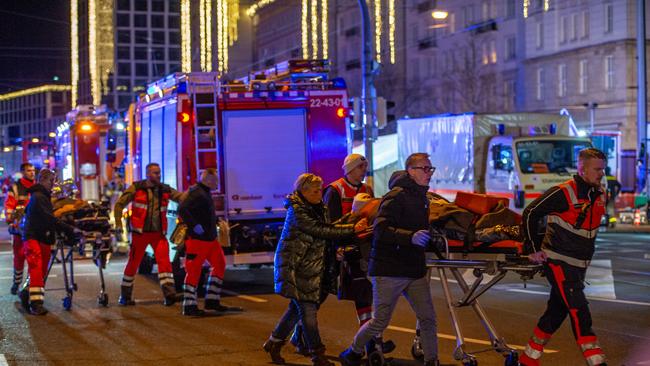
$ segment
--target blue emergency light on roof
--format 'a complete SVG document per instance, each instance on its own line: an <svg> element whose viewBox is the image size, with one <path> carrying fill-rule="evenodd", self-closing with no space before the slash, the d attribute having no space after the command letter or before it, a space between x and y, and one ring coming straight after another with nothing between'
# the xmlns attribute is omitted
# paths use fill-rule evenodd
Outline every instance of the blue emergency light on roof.
<svg viewBox="0 0 650 366"><path fill-rule="evenodd" d="M551 135L555 135L557 131L557 125L554 123L553 123L549 125L549 132Z"/></svg>
<svg viewBox="0 0 650 366"><path fill-rule="evenodd" d="M502 136L503 135L505 134L505 125L503 124L498 124L497 127L498 134Z"/></svg>
<svg viewBox="0 0 650 366"><path fill-rule="evenodd" d="M332 84L332 86L337 89L346 89L347 87L345 80L342 78L333 78L332 80L331 78Z"/></svg>

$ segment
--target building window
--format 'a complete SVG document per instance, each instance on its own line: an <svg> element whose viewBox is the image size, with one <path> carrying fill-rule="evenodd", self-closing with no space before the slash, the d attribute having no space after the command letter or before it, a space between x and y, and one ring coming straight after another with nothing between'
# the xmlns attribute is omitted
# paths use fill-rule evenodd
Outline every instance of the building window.
<svg viewBox="0 0 650 366"><path fill-rule="evenodd" d="M579 94L583 94L587 93L588 71L588 61L583 59L579 61Z"/></svg>
<svg viewBox="0 0 650 366"><path fill-rule="evenodd" d="M562 16L560 20L559 35L559 43L561 44L565 43L567 39L568 21L568 17L566 16Z"/></svg>
<svg viewBox="0 0 650 366"><path fill-rule="evenodd" d="M168 60L171 61L180 61L181 58L180 53L180 49L176 48L170 48L168 51Z"/></svg>
<svg viewBox="0 0 650 366"><path fill-rule="evenodd" d="M538 68L537 70L536 97L537 100L542 100L543 98L544 84L544 77L545 77L543 68Z"/></svg>
<svg viewBox="0 0 650 366"><path fill-rule="evenodd" d="M145 47L135 47L134 52L134 59L139 60L148 60L148 55L147 48Z"/></svg>
<svg viewBox="0 0 650 366"><path fill-rule="evenodd" d="M589 37L589 29L590 29L589 25L590 19L589 12L587 11L583 11L582 13L582 17L581 38L585 39Z"/></svg>
<svg viewBox="0 0 650 366"><path fill-rule="evenodd" d="M449 27L448 25L449 31L450 33L454 33L456 30L456 18L455 13L450 13L449 16Z"/></svg>
<svg viewBox="0 0 650 366"><path fill-rule="evenodd" d="M149 75L148 70L148 64L144 63L136 63L135 66L135 72L136 76L147 76Z"/></svg>
<svg viewBox="0 0 650 366"><path fill-rule="evenodd" d="M180 29L180 21L178 16L169 16L168 19L168 28L173 29Z"/></svg>
<svg viewBox="0 0 650 366"><path fill-rule="evenodd" d="M117 3L117 9L120 10L125 10L129 11L130 9L131 0L118 0Z"/></svg>
<svg viewBox="0 0 650 366"><path fill-rule="evenodd" d="M160 15L153 15L151 18L151 24L152 28L163 28L165 27L164 20L164 16Z"/></svg>
<svg viewBox="0 0 650 366"><path fill-rule="evenodd" d="M130 48L127 46L120 46L118 47L117 48L117 56L118 60L127 60L131 58L130 55Z"/></svg>
<svg viewBox="0 0 650 366"><path fill-rule="evenodd" d="M572 41L576 40L578 31L578 14L572 14L571 19L571 25L570 29L569 38Z"/></svg>
<svg viewBox="0 0 650 366"><path fill-rule="evenodd" d="M489 55L488 44L486 43L482 43L482 54L481 61L483 65L487 65L489 62Z"/></svg>
<svg viewBox="0 0 650 366"><path fill-rule="evenodd" d="M496 41L497 40L491 40L490 43L490 62L494 65L497 61Z"/></svg>
<svg viewBox="0 0 650 366"><path fill-rule="evenodd" d="M567 83L566 64L562 64L558 65L558 88L557 93L558 97L564 97L566 96L567 88Z"/></svg>
<svg viewBox="0 0 650 366"><path fill-rule="evenodd" d="M152 11L159 12L164 12L164 1L162 0L152 0L151 5L151 7Z"/></svg>
<svg viewBox="0 0 650 366"><path fill-rule="evenodd" d="M148 31L135 31L135 38L134 43L145 44L149 43Z"/></svg>
<svg viewBox="0 0 650 366"><path fill-rule="evenodd" d="M543 40L544 36L543 31L543 24L540 20L540 22L536 23L536 45L537 49L542 49L543 47Z"/></svg>
<svg viewBox="0 0 650 366"><path fill-rule="evenodd" d="M516 1L514 0L506 0L506 18L514 18L516 14Z"/></svg>
<svg viewBox="0 0 650 366"><path fill-rule="evenodd" d="M152 33L152 39L154 44L165 44L165 32L159 31L155 31L153 32Z"/></svg>
<svg viewBox="0 0 650 366"><path fill-rule="evenodd" d="M117 37L118 43L127 43L127 44L131 42L130 30L129 32L128 30L124 31L118 30L117 33Z"/></svg>
<svg viewBox="0 0 650 366"><path fill-rule="evenodd" d="M613 32L614 20L614 9L612 4L605 4L605 20L604 18L605 32L606 34L609 33Z"/></svg>
<svg viewBox="0 0 650 366"><path fill-rule="evenodd" d="M168 5L168 12L173 13L180 13L180 0L169 0L167 1L166 1Z"/></svg>
<svg viewBox="0 0 650 366"><path fill-rule="evenodd" d="M614 87L614 57L613 55L609 55L605 57L605 88L609 90L613 89Z"/></svg>
<svg viewBox="0 0 650 366"><path fill-rule="evenodd" d="M135 14L134 17L134 27L141 28L147 28L147 15L137 14Z"/></svg>
<svg viewBox="0 0 650 366"><path fill-rule="evenodd" d="M505 51L504 58L506 61L513 60L516 58L516 39L515 35L510 37L506 38L505 45Z"/></svg>
<svg viewBox="0 0 650 366"><path fill-rule="evenodd" d="M127 76L131 75L131 64L129 63L118 63L118 68L117 66L118 74L118 75L123 76Z"/></svg>
<svg viewBox="0 0 650 366"><path fill-rule="evenodd" d="M135 10L138 11L146 11L147 9L147 0L135 0Z"/></svg>
<svg viewBox="0 0 650 366"><path fill-rule="evenodd" d="M119 27L130 27L130 16L127 12L127 14L122 13L118 13L116 16L116 20L118 28Z"/></svg>
<svg viewBox="0 0 650 366"><path fill-rule="evenodd" d="M173 32L169 32L169 45L179 45L180 47L181 42L180 38L180 34L179 32L175 32L171 31Z"/></svg>

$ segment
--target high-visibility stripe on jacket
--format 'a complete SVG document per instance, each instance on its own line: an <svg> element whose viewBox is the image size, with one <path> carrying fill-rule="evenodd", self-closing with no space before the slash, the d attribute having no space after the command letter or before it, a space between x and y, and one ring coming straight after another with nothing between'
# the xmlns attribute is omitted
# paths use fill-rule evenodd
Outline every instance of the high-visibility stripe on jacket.
<svg viewBox="0 0 650 366"><path fill-rule="evenodd" d="M148 216L149 201L147 188L142 184L136 185L136 190L132 204L131 226L133 231L138 233L142 233ZM170 192L160 189L160 194L159 207L162 232L166 232L167 228L167 219L166 215L170 197Z"/></svg>
<svg viewBox="0 0 650 366"><path fill-rule="evenodd" d="M587 258L583 256L572 255L561 250L562 244L566 243L569 236L574 247L593 248L595 244L596 235L605 211L605 198L602 192L596 196L583 198L578 197L578 189L576 181L572 179L559 185L566 198L569 208L561 212L553 212L547 216L547 224L552 230L546 232L550 237L545 242L544 250L549 258L560 260L577 267L586 268L589 264L591 257Z"/></svg>
<svg viewBox="0 0 650 366"><path fill-rule="evenodd" d="M34 181L22 178L12 185L11 190L7 194L7 198L5 201L5 212L8 222L11 222L13 220L12 216L17 207L25 207L29 200L29 196L28 188L34 185Z"/></svg>
<svg viewBox="0 0 650 366"><path fill-rule="evenodd" d="M368 193L373 196L372 190L369 185L363 183L358 187L354 186L348 182L345 178L340 178L329 185L336 190L341 198L342 212L342 216L352 211L352 205L355 195L361 193Z"/></svg>

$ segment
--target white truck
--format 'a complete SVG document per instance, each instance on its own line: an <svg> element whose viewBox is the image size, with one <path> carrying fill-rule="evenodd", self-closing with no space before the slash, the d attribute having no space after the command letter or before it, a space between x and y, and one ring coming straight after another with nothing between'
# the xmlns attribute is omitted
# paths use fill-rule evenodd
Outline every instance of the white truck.
<svg viewBox="0 0 650 366"><path fill-rule="evenodd" d="M515 113L511 114L475 114L445 115L398 120L398 154L401 167L410 153L423 152L430 154L432 163L437 169L433 176L431 186L433 191L453 200L457 191L484 193L509 198L513 209L520 210L552 186L567 180L577 171L577 154L581 149L592 146L589 139L577 137L577 131L570 116L559 114Z"/></svg>

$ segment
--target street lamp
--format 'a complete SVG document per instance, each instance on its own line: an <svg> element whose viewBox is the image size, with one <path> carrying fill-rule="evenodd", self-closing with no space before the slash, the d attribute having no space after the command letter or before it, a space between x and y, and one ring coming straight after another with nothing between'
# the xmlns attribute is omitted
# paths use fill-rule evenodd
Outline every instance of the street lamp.
<svg viewBox="0 0 650 366"><path fill-rule="evenodd" d="M438 20L445 20L448 16L448 12L443 10L434 10L431 15L432 15L432 18Z"/></svg>

